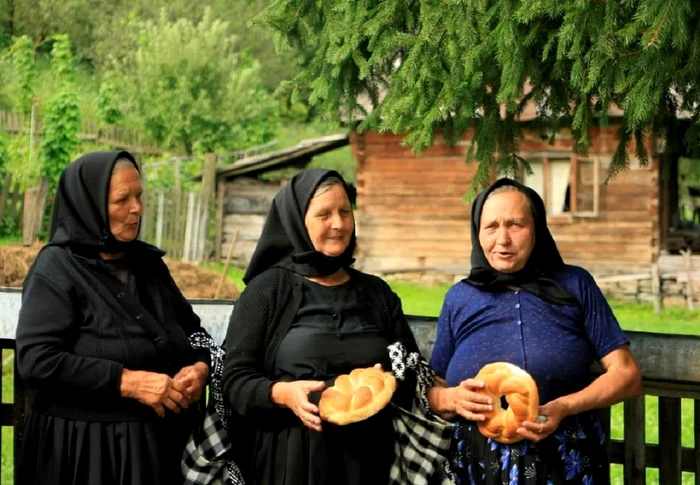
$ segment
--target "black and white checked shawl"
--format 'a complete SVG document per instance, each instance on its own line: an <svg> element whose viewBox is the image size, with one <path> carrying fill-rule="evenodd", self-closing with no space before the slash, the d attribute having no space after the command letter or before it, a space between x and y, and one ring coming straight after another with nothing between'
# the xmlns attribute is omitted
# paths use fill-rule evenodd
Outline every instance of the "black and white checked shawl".
<svg viewBox="0 0 700 485"><path fill-rule="evenodd" d="M196 332L190 336L190 343L193 348L209 350L211 359L209 401L206 407L204 423L202 428L194 431L187 443L183 456L181 467L185 480L184 485L244 485L244 481L238 467L234 461L225 456L231 447L227 430L227 421L231 411L224 405L221 381L224 365L225 351L215 343L211 336L203 332Z"/></svg>
<svg viewBox="0 0 700 485"><path fill-rule="evenodd" d="M400 381L405 380L407 372L414 372L416 376L416 397L413 404L413 408L409 411L392 404L396 412L393 421L395 433L395 460L391 467L389 485L425 485L430 484L451 485L455 483L447 455L453 430L452 424L439 418L430 411L427 398L427 392L434 382L434 374L430 366L418 352L408 353L401 343L397 342L388 347L394 375Z"/></svg>
<svg viewBox="0 0 700 485"><path fill-rule="evenodd" d="M434 415L428 407L427 392L434 382L434 374L428 363L416 352L408 353L402 343L396 342L388 347L393 372L398 381L404 381L409 371L416 374L416 395L411 412L392 404L395 411L393 422L395 433L395 459L391 466L389 485L426 485L430 484L453 485L454 481L450 466L446 457L454 426ZM194 431L187 444L182 461L182 470L185 477L185 485L245 485L236 463L224 456L231 447L225 424L230 414L223 401L221 382L225 352L208 334L197 332L190 337L191 346L198 349L209 349L211 356L210 400L207 406L203 429Z"/></svg>

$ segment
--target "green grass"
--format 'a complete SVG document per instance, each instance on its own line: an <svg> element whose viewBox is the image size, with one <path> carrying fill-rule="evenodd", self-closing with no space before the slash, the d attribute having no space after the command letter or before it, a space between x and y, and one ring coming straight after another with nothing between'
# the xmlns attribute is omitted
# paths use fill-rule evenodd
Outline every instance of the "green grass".
<svg viewBox="0 0 700 485"><path fill-rule="evenodd" d="M13 428L8 426L2 427L1 441L0 474L0 484L5 485L9 485L13 483L14 466L13 459L14 453L13 432ZM14 351L10 350L2 350L2 365L2 403L13 403L14 375Z"/></svg>
<svg viewBox="0 0 700 485"><path fill-rule="evenodd" d="M229 266L227 272L227 280L234 284L240 292L243 290L245 286L242 279L246 270L233 266ZM223 273L224 263L207 263L202 265L203 268L214 271L218 273Z"/></svg>
<svg viewBox="0 0 700 485"><path fill-rule="evenodd" d="M21 235L16 235L14 236L0 236L0 246L20 244L22 242L22 238Z"/></svg>

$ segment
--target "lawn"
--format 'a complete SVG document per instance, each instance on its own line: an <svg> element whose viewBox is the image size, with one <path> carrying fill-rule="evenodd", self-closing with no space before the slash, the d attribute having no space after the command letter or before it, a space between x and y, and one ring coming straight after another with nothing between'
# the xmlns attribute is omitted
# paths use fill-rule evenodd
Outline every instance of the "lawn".
<svg viewBox="0 0 700 485"><path fill-rule="evenodd" d="M654 314L652 305L611 302L611 305L623 328L627 330L696 335L700 335L700 310L692 312L681 308L668 308L658 315ZM437 316L444 296L449 287L448 285L425 286L403 282L389 282L392 289L401 297L405 314L418 315ZM2 428L2 473L0 477L0 485L12 484L12 428ZM693 401L685 398L682 403L682 445L688 447L694 447L694 432ZM646 435L648 443L658 443L658 403L656 397L646 397ZM3 359L2 402L12 402L12 373L13 363L11 353L5 353ZM612 408L612 437L618 439L623 438L623 415L622 404ZM231 267L226 277L242 290L244 286L242 282L243 270ZM613 465L613 485L623 484L621 466ZM647 470L647 483L651 484L658 483L658 470ZM694 477L692 473L683 473L683 484L692 485ZM219 272L223 271L222 264L211 264L206 267Z"/></svg>

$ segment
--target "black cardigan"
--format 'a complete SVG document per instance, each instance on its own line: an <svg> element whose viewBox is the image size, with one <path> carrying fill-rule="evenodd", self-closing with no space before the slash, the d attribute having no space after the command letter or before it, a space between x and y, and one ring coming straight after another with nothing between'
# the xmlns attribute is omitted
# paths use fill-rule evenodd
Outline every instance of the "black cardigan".
<svg viewBox="0 0 700 485"><path fill-rule="evenodd" d="M222 380L224 400L239 416L252 416L280 409L271 402L270 390L274 382L270 378L279 345L291 326L302 300L303 291L301 283L290 270L282 268L271 268L254 278L241 294L234 307L230 320L225 343L226 357ZM389 342L401 342L409 352L419 351L413 334L402 311L400 300L383 279L351 269L349 273L374 322L378 324ZM413 397L415 381L400 384L397 396L399 403Z"/></svg>
<svg viewBox="0 0 700 485"><path fill-rule="evenodd" d="M174 375L183 367L198 361L210 362L206 352L192 350L188 340L190 334L202 330L199 319L177 287L156 248L131 255L141 301L131 297L125 286L105 269L96 258L83 256L66 247L48 246L40 252L25 281L16 335L18 371L33 389L32 408L51 414L72 419L106 420L158 419L154 410L138 401L120 397L121 369L145 370Z"/></svg>

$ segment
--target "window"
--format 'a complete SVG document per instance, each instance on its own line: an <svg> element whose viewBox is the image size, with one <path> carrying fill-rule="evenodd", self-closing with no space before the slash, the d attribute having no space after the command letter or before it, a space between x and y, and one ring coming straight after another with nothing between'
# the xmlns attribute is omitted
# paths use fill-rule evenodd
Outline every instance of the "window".
<svg viewBox="0 0 700 485"><path fill-rule="evenodd" d="M600 167L597 159L589 160L581 159L577 157L572 160L575 175L572 179L572 192L575 196L571 202L571 210L574 215L581 217L593 217L598 215L599 193L600 182L599 181L599 175Z"/></svg>
<svg viewBox="0 0 700 485"><path fill-rule="evenodd" d="M571 157L541 157L533 156L527 160L533 173L529 174L523 170L521 177L522 182L537 192L543 199L548 215L556 215L569 214L580 217L593 217L598 215L599 189L599 174L600 168L597 159L581 159L575 156Z"/></svg>

